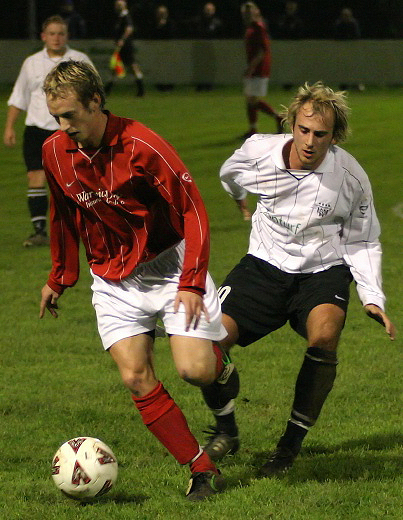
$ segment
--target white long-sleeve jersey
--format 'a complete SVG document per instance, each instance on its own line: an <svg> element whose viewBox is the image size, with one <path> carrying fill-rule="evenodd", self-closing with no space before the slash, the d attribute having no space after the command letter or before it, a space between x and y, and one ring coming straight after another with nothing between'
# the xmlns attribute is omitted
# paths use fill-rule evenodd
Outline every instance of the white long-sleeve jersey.
<svg viewBox="0 0 403 520"><path fill-rule="evenodd" d="M54 117L50 115L46 102L46 97L42 89L44 81L47 75L59 62L71 60L84 61L93 64L86 54L66 46L66 53L62 56L53 58L49 57L46 48L26 58L23 63L9 99L8 104L26 112L25 126L35 126L39 128L52 131L56 131L59 127Z"/></svg>
<svg viewBox="0 0 403 520"><path fill-rule="evenodd" d="M356 283L358 294L363 305L373 303L384 309L385 296L382 290L381 262L382 252L379 240L380 226L375 211L370 183L365 171L351 155L338 146L331 146L321 165L315 170L290 170L285 167L282 153L284 145L292 139L292 135L273 135L257 134L247 140L223 165L220 172L221 181L226 191L236 200L244 199L247 192L258 195L257 207L253 216L248 253L265 261L286 272L293 273L315 273L343 263L349 267Z"/></svg>

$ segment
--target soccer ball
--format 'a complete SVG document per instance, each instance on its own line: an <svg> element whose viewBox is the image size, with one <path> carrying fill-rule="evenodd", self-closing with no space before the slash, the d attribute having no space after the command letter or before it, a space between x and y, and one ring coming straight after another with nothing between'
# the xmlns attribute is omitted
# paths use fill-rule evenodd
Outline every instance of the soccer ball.
<svg viewBox="0 0 403 520"><path fill-rule="evenodd" d="M61 445L53 457L52 466L52 477L57 487L66 495L70 498L83 501L91 499L102 495L108 492L112 487L117 479L118 469L117 459L110 448L103 442L98 439L90 437L78 437L70 440Z"/></svg>

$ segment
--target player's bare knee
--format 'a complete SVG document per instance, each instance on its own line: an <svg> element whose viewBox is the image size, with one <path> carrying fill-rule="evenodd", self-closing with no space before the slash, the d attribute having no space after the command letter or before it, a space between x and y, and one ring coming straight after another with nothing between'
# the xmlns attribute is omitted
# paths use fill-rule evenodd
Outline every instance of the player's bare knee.
<svg viewBox="0 0 403 520"><path fill-rule="evenodd" d="M315 337L309 339L309 347L315 347L320 348L327 351L333 351L337 350L338 343L339 339L339 335L329 334L322 334Z"/></svg>
<svg viewBox="0 0 403 520"><path fill-rule="evenodd" d="M128 388L133 394L138 395L143 395L144 388L147 384L147 378L146 373L142 372L128 371L127 372L121 373L122 381L126 388Z"/></svg>
<svg viewBox="0 0 403 520"><path fill-rule="evenodd" d="M201 365L199 366L194 365L190 367L183 367L178 369L179 376L185 381L195 386L204 386L209 384L213 382L215 378L215 374L213 369Z"/></svg>

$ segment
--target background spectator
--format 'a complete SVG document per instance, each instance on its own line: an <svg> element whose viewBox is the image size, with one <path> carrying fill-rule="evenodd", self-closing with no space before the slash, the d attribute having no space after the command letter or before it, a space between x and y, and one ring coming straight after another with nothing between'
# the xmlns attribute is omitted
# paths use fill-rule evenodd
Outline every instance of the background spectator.
<svg viewBox="0 0 403 520"><path fill-rule="evenodd" d="M339 16L336 21L334 25L334 35L335 39L340 40L358 40L361 36L361 31L359 23L353 15L352 8L344 7L341 11ZM365 86L363 83L353 84L345 83L341 83L338 87L342 90L346 90L350 88L355 88L361 91L365 90Z"/></svg>
<svg viewBox="0 0 403 520"><path fill-rule="evenodd" d="M165 5L158 5L154 11L154 16L152 20L151 25L149 32L149 37L152 39L170 39L176 37L177 30L176 23L170 15L169 8Z"/></svg>
<svg viewBox="0 0 403 520"><path fill-rule="evenodd" d="M297 1L293 0L288 0L285 4L284 11L277 20L276 24L274 24L273 36L279 39L300 39L304 37L305 33L305 29L304 22L298 13L299 6Z"/></svg>
<svg viewBox="0 0 403 520"><path fill-rule="evenodd" d="M60 14L67 24L69 36L70 39L76 39L85 38L87 35L87 29L86 22L82 16L75 10L74 4L72 0L63 0L60 6Z"/></svg>
<svg viewBox="0 0 403 520"><path fill-rule="evenodd" d="M193 51L193 58L195 65L195 69L201 71L202 80L196 84L196 91L210 91L213 87L213 80L215 69L215 52L212 45L207 40L215 39L221 37L223 32L223 25L221 20L216 14L216 6L211 1L204 4L200 14L194 18L191 27L191 38L206 40L203 43L195 44Z"/></svg>
<svg viewBox="0 0 403 520"><path fill-rule="evenodd" d="M193 36L199 38L212 39L217 38L221 38L223 34L223 23L220 17L217 16L216 12L216 8L215 4L211 2L207 2L203 7L201 13L194 20L194 25Z"/></svg>
<svg viewBox="0 0 403 520"><path fill-rule="evenodd" d="M165 5L158 5L155 9L154 13L154 17L151 24L149 34L150 39L162 40L170 39L176 37L176 23L170 15L168 7ZM156 88L161 91L168 91L172 90L175 86L171 83L161 82L156 84Z"/></svg>
<svg viewBox="0 0 403 520"><path fill-rule="evenodd" d="M352 9L348 7L344 7L341 11L339 16L335 22L334 27L334 35L335 39L342 40L346 40L359 39L361 36L361 31L359 23L353 15Z"/></svg>

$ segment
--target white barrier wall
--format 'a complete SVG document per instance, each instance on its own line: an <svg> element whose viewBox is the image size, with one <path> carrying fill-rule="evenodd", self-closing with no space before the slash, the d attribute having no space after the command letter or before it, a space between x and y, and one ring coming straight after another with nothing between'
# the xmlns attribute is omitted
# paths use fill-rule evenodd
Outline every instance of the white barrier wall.
<svg viewBox="0 0 403 520"><path fill-rule="evenodd" d="M329 84L350 83L364 83L368 85L403 85L403 40L370 40L348 41L318 40L280 41L274 40L272 44L273 63L271 81L272 85L299 84L305 81L313 82L320 79ZM157 83L192 84L203 82L221 85L239 85L245 66L244 48L242 40L181 40L156 41L142 40L135 43L138 49L138 60L144 72L146 83L153 84ZM10 84L14 82L21 64L27 55L41 49L41 41L19 40L0 40L0 83ZM112 42L107 40L82 40L71 42L71 46L88 54L100 72L104 80L109 77L108 62L113 46ZM132 81L130 77L123 81Z"/></svg>

